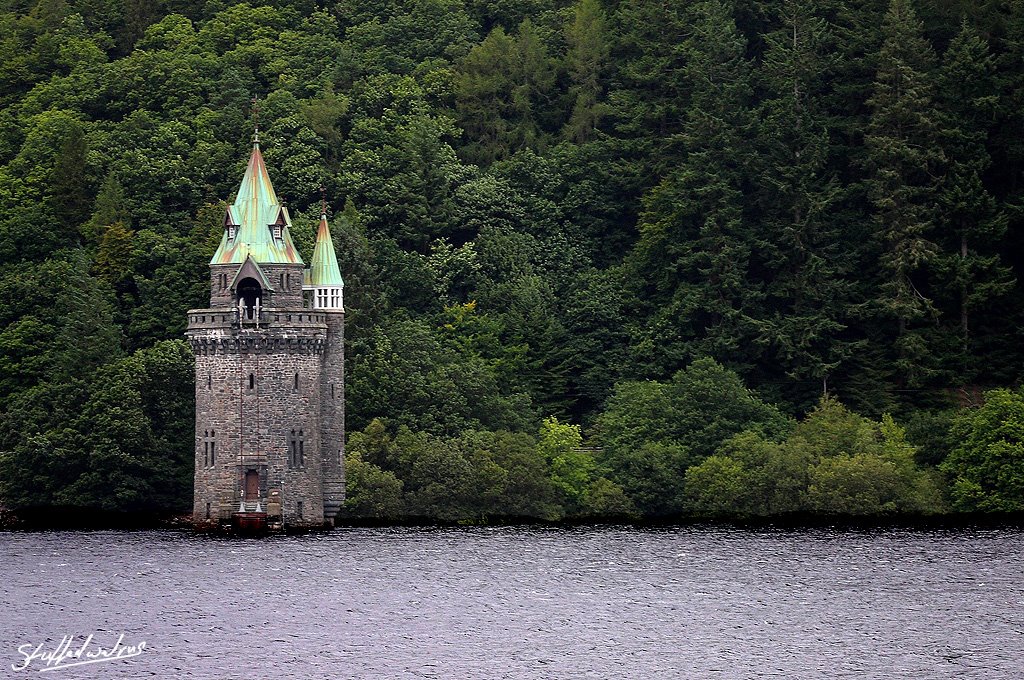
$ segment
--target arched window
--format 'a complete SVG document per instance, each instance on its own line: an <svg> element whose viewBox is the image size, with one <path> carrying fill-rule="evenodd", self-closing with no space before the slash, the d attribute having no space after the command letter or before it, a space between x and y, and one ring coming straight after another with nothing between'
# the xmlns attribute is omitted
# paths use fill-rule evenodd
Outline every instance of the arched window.
<svg viewBox="0 0 1024 680"><path fill-rule="evenodd" d="M246 277L240 281L237 287L236 305L241 301L244 306L246 318L250 319L254 318L256 300L263 298L263 293L262 288L258 281L250 277Z"/></svg>

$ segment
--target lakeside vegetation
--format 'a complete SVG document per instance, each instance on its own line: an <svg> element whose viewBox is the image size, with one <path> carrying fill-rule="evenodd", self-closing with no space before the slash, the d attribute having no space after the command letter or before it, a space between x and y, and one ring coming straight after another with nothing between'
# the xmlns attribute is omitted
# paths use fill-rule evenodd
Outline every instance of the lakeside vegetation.
<svg viewBox="0 0 1024 680"><path fill-rule="evenodd" d="M1024 3L890 0L502 0L272 1L0 0L0 509L76 508L94 512L183 512L191 503L194 392L192 358L183 339L187 310L209 302L208 262L220 238L221 218L248 157L256 95L266 164L294 219L296 243L309 261L323 185L346 287L348 520L487 521L502 517L538 519L933 515L1024 512L1024 289Z"/></svg>

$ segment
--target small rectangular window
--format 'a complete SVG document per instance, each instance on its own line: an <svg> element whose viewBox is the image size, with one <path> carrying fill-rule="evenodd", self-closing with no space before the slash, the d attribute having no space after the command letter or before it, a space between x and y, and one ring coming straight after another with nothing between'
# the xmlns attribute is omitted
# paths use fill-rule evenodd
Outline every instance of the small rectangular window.
<svg viewBox="0 0 1024 680"><path fill-rule="evenodd" d="M206 519L210 519L211 515L211 503L207 502L209 503L206 503Z"/></svg>
<svg viewBox="0 0 1024 680"><path fill-rule="evenodd" d="M253 390L255 386L255 381L254 374L250 373L249 376L249 390Z"/></svg>
<svg viewBox="0 0 1024 680"><path fill-rule="evenodd" d="M210 441L210 465L211 467L215 466L215 441Z"/></svg>
<svg viewBox="0 0 1024 680"><path fill-rule="evenodd" d="M304 441L300 438L298 442L299 452L299 456L298 463L300 467L304 467Z"/></svg>
<svg viewBox="0 0 1024 680"><path fill-rule="evenodd" d="M303 501L298 501L297 504L297 516L300 518L304 517L303 516Z"/></svg>
<svg viewBox="0 0 1024 680"><path fill-rule="evenodd" d="M299 387L299 375L300 374L296 373L294 374L293 391L297 391Z"/></svg>

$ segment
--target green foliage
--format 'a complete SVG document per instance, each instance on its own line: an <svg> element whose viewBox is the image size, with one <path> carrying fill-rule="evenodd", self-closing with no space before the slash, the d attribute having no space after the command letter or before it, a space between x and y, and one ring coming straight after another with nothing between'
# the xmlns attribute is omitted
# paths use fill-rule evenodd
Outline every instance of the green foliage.
<svg viewBox="0 0 1024 680"><path fill-rule="evenodd" d="M1013 289L1013 274L1001 259L996 247L1007 229L1007 214L999 210L997 201L985 186L983 176L992 163L987 147L988 127L998 103L994 76L995 60L986 42L965 22L945 53L939 76L937 96L942 104L941 141L947 161L940 189L942 235L938 240L941 250L934 263L936 298L947 306L948 326L955 328L963 354L951 362L950 370L976 372L971 355L972 317L993 305Z"/></svg>
<svg viewBox="0 0 1024 680"><path fill-rule="evenodd" d="M180 511L188 507L187 494L193 469L192 417L194 410L193 359L185 341L166 341L103 367L92 378L38 388L11 402L4 416L0 457L0 494L13 509L41 506L63 506L110 511ZM33 412L33 399L70 401L71 408L50 413Z"/></svg>
<svg viewBox="0 0 1024 680"><path fill-rule="evenodd" d="M872 203L880 248L878 260L881 275L878 294L873 302L882 318L896 321L895 370L899 378L914 386L922 384L934 360L921 334L912 328L912 324L934 318L935 312L932 300L922 292L921 271L938 252L934 240L936 177L943 156L938 140L938 117L934 104L934 52L922 34L923 29L909 0L891 0L883 26L883 36L873 94L868 102L873 110L865 140L870 174L867 180L868 195Z"/></svg>
<svg viewBox="0 0 1024 680"><path fill-rule="evenodd" d="M563 134L569 139L582 144L592 138L610 107L600 101L604 89L603 76L608 67L610 48L607 32L607 22L605 14L597 0L579 0L574 9L573 21L566 26L566 37L569 48L566 59L571 80L570 95L574 100L571 115Z"/></svg>
<svg viewBox="0 0 1024 680"><path fill-rule="evenodd" d="M764 146L756 180L765 233L757 256L770 272L765 289L767 307L773 312L759 317L756 342L767 345L778 363L772 378L788 378L790 399L810 401L849 356L853 345L844 335L853 289L848 277L850 262L843 262L842 213L838 210L842 192L836 170L829 167L830 133L836 122L827 112L826 95L837 64L836 41L820 4L814 0L785 0L775 5L779 28L765 36L766 48L759 76L765 95L760 107L758 142Z"/></svg>
<svg viewBox="0 0 1024 680"><path fill-rule="evenodd" d="M516 36L507 35L501 27L497 27L477 46L473 48L461 63L456 82L457 103L460 123L474 141L465 148L464 155L470 161L484 166L525 148L538 149L544 147L547 113L543 105L550 96L555 79L553 66L539 32L530 19L521 22Z"/></svg>
<svg viewBox="0 0 1024 680"><path fill-rule="evenodd" d="M906 445L879 424L830 407L789 434L786 414L803 415L826 392L875 419L890 411L906 421L918 463L934 467L961 443L949 428L949 395L1020 382L1024 295L1018 274L1024 222L1024 10L1019 3L792 0L733 2L418 0L244 3L43 0L0 7L0 421L5 460L23 475L3 488L26 504L69 503L68 488L96 507L99 484L119 491L105 507L142 508L148 478L169 480L165 458L140 452L159 438L145 419L144 370L132 362L182 335L186 310L208 301L208 261L250 146L256 95L263 147L277 189L288 200L298 245L308 260L323 186L345 284L349 425L371 431L375 417L390 421L388 450L357 445L350 466L350 513L380 519L413 514L471 522L503 513L534 517L813 512L878 513L931 510L935 478L906 468ZM950 473L958 509L1011 507L1021 494L993 489L1008 477ZM181 506L188 487L171 483L174 495L158 502ZM192 419L181 411L178 440L188 442Z"/></svg>
<svg viewBox="0 0 1024 680"><path fill-rule="evenodd" d="M601 463L608 469L609 478L620 485L641 512L656 515L678 514L683 508L682 484L687 469L704 461L728 438L745 430L754 430L771 439L782 435L789 429L789 422L775 407L761 401L744 386L737 375L709 359L700 359L676 374L670 384L651 381L622 383L617 386L605 409L597 419L598 438L604 449Z"/></svg>
<svg viewBox="0 0 1024 680"><path fill-rule="evenodd" d="M376 417L387 418L416 430L453 435L463 430L483 428L521 430L535 418L528 395L520 392L503 392L498 382L497 362L502 358L482 355L423 321L408 319L397 319L378 327L368 341L366 350L357 355L351 374L349 393L349 423L357 428Z"/></svg>
<svg viewBox="0 0 1024 680"><path fill-rule="evenodd" d="M527 434L502 431L466 431L455 437L439 437L423 432L416 433L401 425L393 436L381 420L374 420L360 433L352 434L346 460L348 493L344 511L351 517L381 519L403 516L450 522L474 522L498 516L543 519L557 519L563 511L556 498L556 488L549 476L548 463L538 449L536 440Z"/></svg>
<svg viewBox="0 0 1024 680"><path fill-rule="evenodd" d="M749 321L762 297L759 287L751 281L751 256L758 239L743 215L743 194L747 184L751 124L751 70L745 56L746 45L724 2L713 0L691 5L688 17L694 27L678 49L685 57L684 77L690 91L690 105L677 138L684 157L645 197L638 242L631 259L633 279L641 284L639 297L650 307L650 322L639 328L635 343L640 360L652 366L662 376L699 357L710 356L724 361L736 355L739 345L750 337Z"/></svg>
<svg viewBox="0 0 1024 680"><path fill-rule="evenodd" d="M959 443L952 451L941 467L950 477L950 492L953 508L962 512L1019 512L1024 510L1024 392L1001 389L985 393L985 404L976 409L965 411L954 424L954 437Z"/></svg>
<svg viewBox="0 0 1024 680"><path fill-rule="evenodd" d="M915 448L906 442L903 430L887 415L879 424L849 411L835 399L826 397L782 442L771 442L755 432L745 432L726 442L716 454L686 472L686 506L696 514L704 516L770 516L798 512L822 515L871 516L900 513L925 514L943 511L943 504L937 479L931 472L918 468L914 460Z"/></svg>
<svg viewBox="0 0 1024 680"><path fill-rule="evenodd" d="M563 503L573 514L589 507L591 486L595 482L596 464L592 451L583 449L582 444L583 440L580 426L560 423L555 417L548 417L542 421L537 446L537 451L550 467L551 482L561 493Z"/></svg>
<svg viewBox="0 0 1024 680"><path fill-rule="evenodd" d="M345 456L346 494L344 509L345 513L358 518L387 520L402 517L402 482L389 471L385 471L373 464L362 460L357 453L350 452Z"/></svg>

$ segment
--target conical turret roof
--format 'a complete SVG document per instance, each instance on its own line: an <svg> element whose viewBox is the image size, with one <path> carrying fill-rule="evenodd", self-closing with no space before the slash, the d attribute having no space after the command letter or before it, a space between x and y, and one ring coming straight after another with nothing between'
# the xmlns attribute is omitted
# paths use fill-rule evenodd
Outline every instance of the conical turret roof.
<svg viewBox="0 0 1024 680"><path fill-rule="evenodd" d="M337 259L328 223L326 212L323 212L319 224L312 261L309 270L308 286L344 286Z"/></svg>
<svg viewBox="0 0 1024 680"><path fill-rule="evenodd" d="M272 186L258 143L253 146L251 156L234 202L228 209L225 218L225 225L235 225L235 237L231 240L226 229L211 264L241 264L250 255L256 263L302 264L302 260L291 238L289 228L291 223L287 208L281 205ZM281 238L274 238L273 225L281 225Z"/></svg>

